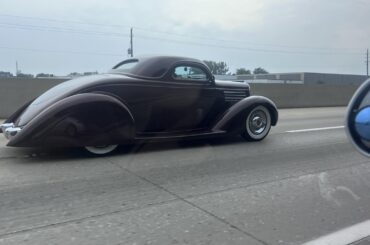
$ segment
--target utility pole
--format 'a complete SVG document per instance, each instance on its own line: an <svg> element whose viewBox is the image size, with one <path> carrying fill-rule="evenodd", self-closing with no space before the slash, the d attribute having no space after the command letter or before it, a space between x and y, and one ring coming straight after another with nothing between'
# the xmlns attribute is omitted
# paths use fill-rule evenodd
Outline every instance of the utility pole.
<svg viewBox="0 0 370 245"><path fill-rule="evenodd" d="M16 74L15 72L16 76L18 76L19 72L18 66L18 62L16 60Z"/></svg>
<svg viewBox="0 0 370 245"><path fill-rule="evenodd" d="M130 48L128 49L128 53L132 58L133 56L133 28L131 28L130 31Z"/></svg>
<svg viewBox="0 0 370 245"><path fill-rule="evenodd" d="M368 77L369 75L369 49L367 49L366 58L366 72L368 73L366 73Z"/></svg>

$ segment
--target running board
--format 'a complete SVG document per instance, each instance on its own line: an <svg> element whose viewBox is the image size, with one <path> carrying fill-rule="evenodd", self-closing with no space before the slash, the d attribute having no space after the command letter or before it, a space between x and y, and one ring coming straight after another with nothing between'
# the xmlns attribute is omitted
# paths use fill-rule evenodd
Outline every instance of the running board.
<svg viewBox="0 0 370 245"><path fill-rule="evenodd" d="M159 141L174 140L191 139L200 138L215 137L220 136L226 134L226 131L217 131L215 132L196 133L190 134L174 135L150 136L144 137L146 136L139 136L135 137L135 140L142 141L142 140L145 141L149 140L150 141Z"/></svg>

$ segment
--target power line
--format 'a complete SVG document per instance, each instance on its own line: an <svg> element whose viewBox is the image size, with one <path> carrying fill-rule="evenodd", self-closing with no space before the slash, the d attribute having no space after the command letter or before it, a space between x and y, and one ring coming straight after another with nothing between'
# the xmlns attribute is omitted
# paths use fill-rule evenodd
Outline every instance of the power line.
<svg viewBox="0 0 370 245"><path fill-rule="evenodd" d="M131 28L130 31L130 47L129 52L132 58L134 56L133 49L133 28Z"/></svg>
<svg viewBox="0 0 370 245"><path fill-rule="evenodd" d="M0 49L7 50L23 51L34 52L41 53L39 52L47 53L51 53L70 54L88 55L105 56L109 56L122 57L122 55L115 53L101 53L97 52L81 51L61 50L42 49L30 48L14 47L4 46L0 46Z"/></svg>
<svg viewBox="0 0 370 245"><path fill-rule="evenodd" d="M120 37L128 37L129 35L121 33L115 32L108 32L94 31L77 29L69 28L49 27L44 26L32 25L17 24L9 23L4 23L0 22L0 27L3 27L12 29L33 30L39 31L54 32L63 32L80 34L101 35L108 35Z"/></svg>
<svg viewBox="0 0 370 245"><path fill-rule="evenodd" d="M301 51L297 51L277 49L268 49L244 47L220 45L209 43L203 43L199 42L178 40L165 38L154 37L143 35L136 35L137 38L142 39L149 40L147 39L154 40L189 45L210 47L234 50L239 50L253 52L275 53L290 54L318 55L358 55L361 53L347 52L317 52ZM41 31L52 32L71 33L89 35L93 35L119 37L128 37L129 35L124 34L116 32L110 32L90 31L75 29L68 28L48 27L33 25L24 25L8 23L0 23L0 28L2 27L14 29L29 30Z"/></svg>
<svg viewBox="0 0 370 245"><path fill-rule="evenodd" d="M369 49L367 49L366 56L366 62L365 60L366 66L366 73L368 77L369 75Z"/></svg>
<svg viewBox="0 0 370 245"><path fill-rule="evenodd" d="M256 43L243 40L239 40L221 39L210 37L189 35L189 33L183 34L168 32L161 31L145 28L137 26L131 26L140 31L168 35L197 39L201 39L210 41L223 42L227 42L240 43L257 46L268 47L273 47L295 49L303 49L322 50L326 50L330 47L313 47L304 46L284 45L274 44L260 43ZM17 20L20 18L26 19L48 21L48 22L65 23L85 25L105 27L109 27L120 28L124 27L129 28L127 27L131 27L127 25L117 24L107 24L87 22L82 21L70 20L66 20L47 18L38 17L24 16L4 14L0 14L0 16L6 17L17 18ZM334 50L352 50L354 49L332 48L329 49ZM117 34L122 36L122 33ZM113 33L116 34L118 33Z"/></svg>
<svg viewBox="0 0 370 245"><path fill-rule="evenodd" d="M13 15L5 14L0 14L0 16L7 17L18 18L29 19L45 21L51 22L66 23L76 24L89 25L96 26L115 27L120 27L118 28L127 27L131 27L127 25L113 24L109 24L95 23L87 22L72 20L66 20L47 18L38 17L28 16Z"/></svg>
<svg viewBox="0 0 370 245"><path fill-rule="evenodd" d="M217 48L228 49L244 51L256 52L271 53L292 54L316 55L362 55L362 53L338 52L318 52L296 51L285 50L271 49L267 49L255 48L245 47L229 46L206 43L203 43L187 41L176 40L161 38L152 37L139 35L136 35L137 38L148 39L156 40L160 41L178 43L197 46L212 47Z"/></svg>

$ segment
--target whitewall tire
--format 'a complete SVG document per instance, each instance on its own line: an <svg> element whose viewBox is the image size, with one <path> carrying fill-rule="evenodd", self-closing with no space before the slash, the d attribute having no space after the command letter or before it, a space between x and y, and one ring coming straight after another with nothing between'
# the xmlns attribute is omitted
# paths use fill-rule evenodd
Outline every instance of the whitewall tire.
<svg viewBox="0 0 370 245"><path fill-rule="evenodd" d="M271 126L271 115L268 109L264 106L260 105L253 108L248 114L244 122L242 136L246 139L250 141L259 141L265 138L268 134L270 130Z"/></svg>
<svg viewBox="0 0 370 245"><path fill-rule="evenodd" d="M119 145L107 145L105 146L84 146L85 150L94 155L105 155L110 153L114 151L118 146Z"/></svg>

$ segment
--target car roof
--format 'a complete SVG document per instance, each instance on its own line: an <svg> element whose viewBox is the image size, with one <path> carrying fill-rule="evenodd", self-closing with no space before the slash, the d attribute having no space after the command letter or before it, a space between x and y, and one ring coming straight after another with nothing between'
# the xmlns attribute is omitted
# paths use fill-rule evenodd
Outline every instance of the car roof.
<svg viewBox="0 0 370 245"><path fill-rule="evenodd" d="M205 63L200 60L192 58L176 56L141 56L137 57L134 57L123 61L118 64L114 67L113 66L112 72L117 73L115 72L129 74L141 77L154 78L158 78L163 76L168 70L170 68L175 64L181 62L197 63L203 65L207 70L210 74L210 72L208 68ZM128 71L120 71L119 66L125 63L129 63L130 62L136 62L138 63Z"/></svg>

